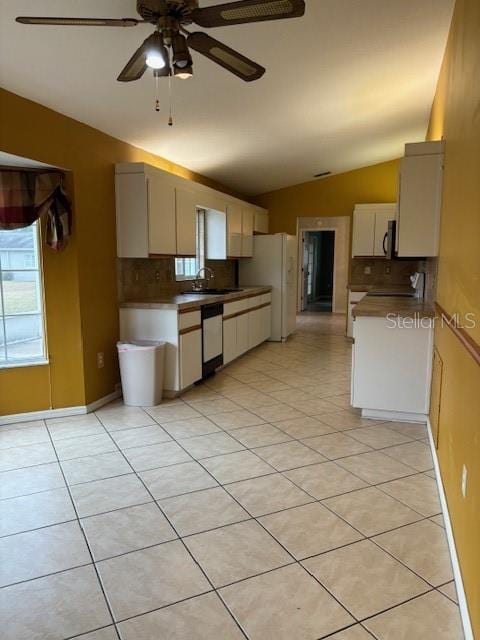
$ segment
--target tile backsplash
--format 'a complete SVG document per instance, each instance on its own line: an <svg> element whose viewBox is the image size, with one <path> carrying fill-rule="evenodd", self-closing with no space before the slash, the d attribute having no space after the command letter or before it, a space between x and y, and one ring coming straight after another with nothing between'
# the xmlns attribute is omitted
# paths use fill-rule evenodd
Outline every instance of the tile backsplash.
<svg viewBox="0 0 480 640"><path fill-rule="evenodd" d="M372 285L381 287L386 286L410 285L409 277L417 271L426 273L426 287L425 298L434 302L436 289L437 262L436 258L405 260L407 259L387 260L384 258L370 259L360 258L353 258L351 262L349 283L353 285ZM365 269L370 270L370 273L365 273Z"/></svg>
<svg viewBox="0 0 480 640"><path fill-rule="evenodd" d="M119 302L147 300L152 300L167 294L175 294L192 288L192 281L175 281L175 265L174 258L150 258L146 259L128 258L117 258L117 286ZM237 260L207 260L205 264L215 271L215 278L211 285L218 288L232 287L236 286L237 275Z"/></svg>

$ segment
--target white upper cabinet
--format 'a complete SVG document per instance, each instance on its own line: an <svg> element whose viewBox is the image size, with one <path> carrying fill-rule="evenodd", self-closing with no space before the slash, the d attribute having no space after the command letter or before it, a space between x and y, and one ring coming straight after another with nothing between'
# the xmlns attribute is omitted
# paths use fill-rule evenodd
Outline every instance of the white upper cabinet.
<svg viewBox="0 0 480 640"><path fill-rule="evenodd" d="M255 214L252 208L244 208L242 211L242 234L241 257L253 257L253 240L254 222L254 218Z"/></svg>
<svg viewBox="0 0 480 640"><path fill-rule="evenodd" d="M175 188L160 175L153 173L133 173L116 175L117 252L119 257L136 257L143 258L152 255L176 255L175 208Z"/></svg>
<svg viewBox="0 0 480 640"><path fill-rule="evenodd" d="M237 258L242 256L242 209L241 205L234 202L230 202L227 207L227 257L232 258Z"/></svg>
<svg viewBox="0 0 480 640"><path fill-rule="evenodd" d="M254 233L259 234L269 234L269 215L267 210L256 207L254 209Z"/></svg>
<svg viewBox="0 0 480 640"><path fill-rule="evenodd" d="M147 179L143 173L137 174L126 174L116 175L116 215L117 237L117 257L134 258L148 258L149 252L148 194Z"/></svg>
<svg viewBox="0 0 480 640"><path fill-rule="evenodd" d="M399 257L429 257L438 255L440 219L442 195L444 147L444 141L405 144L405 157L401 160L399 191L399 209L398 242L397 248Z"/></svg>
<svg viewBox="0 0 480 640"><path fill-rule="evenodd" d="M169 182L160 175L154 173L147 176L148 198L148 218L149 254L154 255L175 255L177 250L176 243L176 222L175 189Z"/></svg>
<svg viewBox="0 0 480 640"><path fill-rule="evenodd" d="M358 211L356 208L354 212L353 226L352 253L353 257L372 256L374 251L375 216L374 212L368 211Z"/></svg>
<svg viewBox="0 0 480 640"><path fill-rule="evenodd" d="M388 222L397 218L397 207L396 203L381 203L377 204L366 204L356 205L354 210L353 219L352 257L384 257L386 253L384 246L386 249L386 235L388 231Z"/></svg>
<svg viewBox="0 0 480 640"><path fill-rule="evenodd" d="M205 244L206 258L216 260L226 259L227 255L227 214L216 210L210 209L206 211L205 222L206 242Z"/></svg>
<svg viewBox="0 0 480 640"><path fill-rule="evenodd" d="M181 256L196 256L196 195L194 191L181 187L175 188L176 196L176 255Z"/></svg>
<svg viewBox="0 0 480 640"><path fill-rule="evenodd" d="M262 220L262 229L268 230L268 212L264 210L200 184L182 178L143 163L119 163L115 167L117 235L117 257L144 258L151 256L196 256L196 210L200 208L206 210L207 244L207 257L213 259L239 258L253 255L253 234L256 229L257 213L267 218L266 226Z"/></svg>

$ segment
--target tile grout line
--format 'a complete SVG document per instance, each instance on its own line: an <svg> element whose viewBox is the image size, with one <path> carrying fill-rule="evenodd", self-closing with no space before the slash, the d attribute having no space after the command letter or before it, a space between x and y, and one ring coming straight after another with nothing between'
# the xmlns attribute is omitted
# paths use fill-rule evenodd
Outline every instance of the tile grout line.
<svg viewBox="0 0 480 640"><path fill-rule="evenodd" d="M279 472L282 476L291 482L299 489L304 492L308 495L315 499L314 500L314 501L319 503L326 508L332 513L338 517L351 527L366 539L367 539L374 543L379 548L385 552L389 555L395 560L401 564L410 571L427 584L430 584L412 569L396 558L391 554L387 551L378 545L373 539L374 536L369 537L364 535L364 534L351 523L350 523L339 514L329 508L329 506L325 504L316 498L314 496L297 484L282 472ZM409 523L405 525L403 525L400 527L396 527L391 530L384 531L379 534L375 534L375 536L377 535L381 535L390 531L394 531L398 528L403 528L404 526L408 526L408 524L415 524L413 523ZM322 584L320 580L317 581L325 587L326 589L325 585ZM414 521L417 522L423 520L423 516L421 520ZM324 555L322 554L316 554L319 555ZM350 544L356 544L354 543L356 542L352 543ZM355 491L354 489L352 493ZM265 515L269 515L271 514L267 514ZM272 533L271 535L274 537ZM350 545L346 545L344 546L348 546ZM279 542L278 539L277 542ZM343 495L345 494L340 494ZM303 505L298 505L301 506ZM417 514L420 515L422 514Z"/></svg>
<svg viewBox="0 0 480 640"><path fill-rule="evenodd" d="M211 588L218 596L217 590L215 588L209 577L183 540L173 523L155 499L149 488L132 466L132 468L136 477L143 486L152 499L154 504L156 505L160 512L169 524L177 536L177 540L182 544L185 551L191 558L200 571ZM248 638L247 634L244 631L240 624L227 607L228 612L243 635ZM118 450L126 460L129 465L130 463L115 441ZM122 634L117 630L118 635L122 638ZM201 593L196 595L202 595ZM172 605L177 603L171 603Z"/></svg>
<svg viewBox="0 0 480 640"><path fill-rule="evenodd" d="M434 585L430 585L430 584L426 579L421 576L414 570L408 566L389 552L376 543L373 539L374 536L366 536L351 523L345 519L339 514L329 508L329 506L320 501L307 491L290 478L286 476L284 472L280 471L279 473L285 478L291 482L299 489L304 492L308 495L312 497L315 501L320 503L332 513L338 517L351 527L366 539L370 540L373 543L380 549L386 553L396 561L414 574L420 579L424 582L429 585L433 588L435 588ZM390 530L384 531L378 534L375 534L375 536L382 535L389 532L397 530L398 528L402 528L404 527L426 519L423 515L419 513L409 507L411 510L419 515L422 515L421 519L417 520L412 523L408 523L399 527L396 527ZM391 496L390 497L398 502L402 503L395 498ZM318 580L319 583L326 588L322 583ZM352 490L351 493L352 493L356 490ZM363 489L357 489L360 491ZM339 495L345 495L344 493ZM322 555L321 553L316 555ZM308 466L313 466L311 465L305 465ZM355 544L354 542L350 544ZM348 544L344 546L349 546ZM411 476L406 476L409 477ZM361 479L363 478L358 478Z"/></svg>
<svg viewBox="0 0 480 640"><path fill-rule="evenodd" d="M134 470L125 455L123 455L123 450L114 442L116 450L100 454L85 456L79 458L75 458L75 460L92 458L110 453L116 453L120 452L125 460L126 457L127 462L132 469L132 471L124 474L119 474L112 476L90 480L78 483L67 483L68 486L77 486L81 484L87 484L91 482L98 482L104 479L111 479L116 477L120 477L124 475L131 475L131 473L144 473L158 469L169 468L183 464L188 464L191 462L200 462L200 460L209 460L217 457L221 457L231 455L245 451L250 452L261 460L263 459L256 453L254 449L261 448L263 447L256 447L252 449L245 447L241 450L222 454L217 454L213 456L207 456L197 460L190 455L187 450L181 447L192 459L189 461L185 461L168 465L140 470ZM382 485L399 480L416 476L417 475L422 475L426 472L421 472L417 471L409 475L396 478L376 484L372 484L355 475L353 472L343 469L348 473L350 473L363 482L365 482L369 486L363 488L371 488L369 487L377 488L382 491L386 495L407 507L413 511L416 511L414 509L397 498L382 490ZM291 469L281 471L277 470L272 467L272 473L261 476L255 476L246 479L246 480L264 477L267 475L273 475L280 472L283 476L288 471L292 471L305 468L319 464L323 464L326 462L330 462L335 464L337 459L327 459L320 462L307 464L299 467L295 467ZM51 490L53 491L56 489L48 489L43 491L30 494L25 494L21 496L15 496L3 499L4 500L11 500L22 497L26 497L30 495L36 495L39 493L44 493ZM319 499L317 500L324 500L361 490L362 488L358 489L353 489L349 491ZM226 485L234 484L238 482L242 482L245 480L238 480L236 481L222 483ZM58 464L61 468L62 462L68 462L71 460L63 461L58 460L58 463L48 463L51 464ZM416 512L424 518L428 517L429 518L434 516L425 516L419 512ZM181 446L179 442L172 437L172 441ZM280 444L288 444L288 442L297 441L294 439L291 440L284 443L277 443ZM190 492L185 492L185 494L177 494L180 495L184 495L190 493L196 492L197 490ZM138 448L145 448L149 446L155 446L153 445L146 445ZM235 440L241 444L234 436L230 436ZM300 489L305 492L299 485L295 485ZM218 482L214 476L212 476L216 483ZM170 441L165 442L156 444L165 444ZM63 489L66 487L58 487L58 489ZM227 432L223 432L227 435L231 435ZM293 482L290 478L286 478L291 482ZM310 496L316 500L318 499L313 496ZM264 445L267 446L277 446L275 445ZM194 436L198 438L203 436ZM173 498L178 496L169 496ZM255 425L259 427L263 425ZM164 500L168 498L160 498ZM207 435L214 435L212 434L204 434ZM267 464L269 462L263 461ZM128 448L127 451L132 449ZM148 426L154 426L153 424ZM31 468L30 466L25 468ZM342 469L344 468L339 465ZM220 434L223 430L219 432ZM318 452L314 450L313 451Z"/></svg>
<svg viewBox="0 0 480 640"><path fill-rule="evenodd" d="M55 447L47 424L45 423L48 432L57 458L63 478L65 482L71 504L77 519L77 522L82 534L84 541L92 562L92 567L95 572L98 584L101 590L111 620L113 624L118 638L120 637L114 621L113 612L111 608L104 589L97 569L95 565L93 554L88 540L81 524L77 508L70 489L67 482L62 468L61 467Z"/></svg>
<svg viewBox="0 0 480 640"><path fill-rule="evenodd" d="M252 519L256 521L269 536L282 547L287 554L292 558L293 562L291 563L299 566L303 568L299 561L297 561L284 545L278 541L268 529L239 502L234 496L230 495L223 485L220 485L224 492L240 506ZM348 609L337 599L335 595L331 593L326 589L342 608L349 613ZM221 594L217 592L225 606L235 620L236 619L227 604L221 596ZM200 460L196 460L213 479L215 479L208 469L204 467ZM315 578L314 578L321 587L325 589L325 587ZM181 443L176 442L181 446ZM239 621L237 623L240 627ZM246 631L245 634L247 636Z"/></svg>
<svg viewBox="0 0 480 640"><path fill-rule="evenodd" d="M233 496L227 491L223 485L220 486L228 496L236 502L250 516L266 533L272 539L283 548L286 553L292 558L293 562L291 563L299 566L304 569L301 564L280 541L276 539L274 535L259 521L258 517L255 516ZM326 590L347 613L350 613L348 609L327 589L313 576L312 576L320 586ZM196 460L212 478L215 479L211 473L201 462L201 460ZM219 593L219 595L229 611L230 611L229 607ZM246 578L238 582L244 581L250 578ZM276 570L274 569L266 573ZM233 612L231 614L233 617Z"/></svg>
<svg viewBox="0 0 480 640"><path fill-rule="evenodd" d="M155 502L162 513L166 518L168 522L169 521L167 517L163 512L161 509L160 505L157 504L157 501L153 496L146 485L145 484L142 479L140 475L139 477L139 473L143 473L145 471L149 471L147 470L137 472L134 468L133 471L133 472L142 483L145 488L152 497L154 502ZM250 448L246 447L239 441L229 432L228 432L223 428L218 425L215 425L220 428L221 431L219 432L227 433L225 434L229 435L235 440L241 444L242 444L242 451L248 451L251 453L252 453L261 459L262 459L261 456L257 456L256 452L254 451ZM187 450L182 447L182 448L186 453L192 457L192 461L196 462L198 464L203 468L205 469L208 474L212 477L215 482L217 482L216 478L204 467L201 461L201 459L199 460L198 460L192 456L191 455ZM283 547L276 539L265 527L258 522L257 517L252 517L251 519L255 521L262 526L262 527L273 539L274 540ZM221 486L227 494L228 495L238 503L247 513L247 514L251 515L238 501L225 490L225 486L223 484L219 484L220 488ZM297 441L295 442L300 442L300 440L296 438L292 438L288 433L284 432L290 439L288 442ZM119 451L129 464L130 464L128 460L125 455L116 442L115 443ZM417 470L415 470L415 473L407 476L402 476L405 477L411 477L415 475L419 475L425 473ZM291 482L307 495L311 495L303 489L297 485L291 480L288 477L287 479ZM272 474L266 474L269 475L274 475L276 472L284 477L285 477L284 472L276 470L274 470L273 469ZM230 455L228 454L217 454L214 456L210 456L202 459L211 459L211 458L226 455ZM234 400L229 399L231 398L226 398L226 396L222 396L223 395L215 390L214 389L215 393L229 400L235 404ZM313 500L312 503L317 503L322 504L321 501L322 500L317 499L312 496ZM184 463L175 463L174 465L170 465L161 467L158 468L164 468L172 466L176 466L179 464L186 464ZM212 422L214 421L212 419L211 421L211 416L210 416L203 414L204 417ZM300 443L303 444L313 451L315 451L316 453L320 453L314 449L313 449L307 445L303 442ZM422 520L429 520L431 516L426 516L426 517L422 515ZM402 504L404 504L399 500L392 496L388 496L391 498ZM294 557L294 562L290 563L293 564L300 564L300 561L297 561ZM176 439L172 437L173 441L175 441L181 448L181 443L179 443ZM301 467L294 467L294 469L300 468L304 468L307 466L313 466L311 465L304 465ZM245 410L245 407L244 407L240 405L236 405L239 406L240 410ZM408 441L407 442L403 444L408 444L408 442L414 442L418 440L416 439ZM160 424L160 427L163 428L163 426L162 424L157 422L155 418L155 424ZM287 509L280 510L282 511L286 511L296 507L290 507ZM196 491L190 491L192 492L187 492L186 494L182 494L180 495L185 495L191 493L195 493ZM150 446L154 446L155 443L150 444L152 445L142 445L146 447ZM111 433L106 430L112 440L113 440ZM323 462L325 462L330 461L332 462L335 461L327 458L328 459ZM279 428L280 432L281 431L283 430L279 427L276 427L276 425L271 425L275 427L275 428ZM194 561L195 561L198 566L200 566L193 556L192 557ZM389 480L391 481L387 481L379 484L387 484L385 483L390 482L393 480ZM82 456L82 458L93 457L91 456ZM280 402L280 404L285 404L289 407L288 403L284 403ZM368 485L371 486L378 486L376 485L371 485L371 484L367 482ZM325 586L323 585L317 580L322 587L325 588ZM264 447L267 446L276 446L274 445L263 445ZM292 557L290 553L284 548L287 553ZM341 517L339 515L335 513L336 518L337 517ZM334 433L338 433L338 429L337 431L335 428ZM186 404L189 406L191 406L190 405L187 400ZM340 407L338 407L338 410L344 410ZM312 417L307 415L309 414L305 414L305 417ZM67 490L69 490L69 486L67 482ZM349 526L353 526L351 524L346 521ZM172 527L177 535L178 535L174 527ZM403 525L401 526L407 526L412 523L408 523L407 525ZM206 576L206 577L209 583L210 581L208 578L208 576ZM80 520L77 515L77 519L80 523ZM232 525L223 525L226 526L231 526L235 523L232 523ZM93 562L95 565L95 561L93 559L93 555L92 557ZM126 429L129 429L133 427L131 427L126 427ZM103 429L104 428L105 430L105 427L102 422ZM59 460L58 460L58 464L59 463L61 467L61 464ZM179 535L179 540L183 540L182 539ZM247 480L251 479L255 479L253 478L247 478ZM119 510L126 507L122 507L117 510ZM272 569L271 571L278 569L278 566L276 569ZM344 431L348 431L346 430L341 430L340 432ZM362 539L369 539L368 537L364 538ZM222 413L229 413L227 412L219 412ZM144 425L147 426L154 426L152 425ZM228 484L235 484L233 483L225 483ZM338 395L344 395L340 393L339 393ZM242 480L238 481L236 482L242 482ZM261 447L254 447L257 448L263 448ZM311 463L314 464L320 464L318 463ZM266 477L264 476L257 476L260 477ZM192 535L198 535L196 534L189 534ZM256 412L252 411L250 412L254 413ZM246 520L247 523L250 520ZM361 533L361 532L358 533L363 536ZM246 580L250 578L248 578L243 579ZM163 443L157 443L160 444L165 444ZM390 445L393 446L398 446L396 445ZM25 494L28 495L33 495L31 494ZM289 565L283 565L286 566L291 566ZM151 414L148 414L146 411L147 415L149 415ZM63 468L62 470L62 475L63 473ZM360 479L363 481L363 480L361 477ZM212 414L215 415L219 415L217 414ZM247 427L243 427L244 428L249 428ZM197 437L195 436L190 436L193 437ZM189 439L187 438L182 438L185 439ZM373 450L376 451L380 451L378 450ZM349 470L346 470L350 473L352 473L348 471ZM74 486L78 486L76 485L71 485ZM338 494L341 495L345 495L343 494ZM327 509L326 505L322 505L325 506ZM264 517L262 516L257 516L260 517ZM377 535L381 535L379 534L374 534ZM188 536L183 536L186 537L190 537ZM261 574L256 574L259 575L263 575ZM238 427L238 428L242 428L242 427ZM121 430L117 430L115 431L119 431ZM28 446L30 445L26 445L24 446ZM139 447L135 447L133 448L137 448ZM97 455L101 455L103 454L99 454ZM344 457L348 457L350 456L346 456ZM25 468L29 468L31 467L27 467ZM117 476L115 477L119 477L121 476ZM217 528L221 528L223 527L219 527ZM216 591L215 587L214 590L215 591ZM396 605L394 606L398 606L400 605ZM228 607L226 607L227 609L228 611ZM57 460L58 458L58 456L57 455ZM394 530L397 529L396 527ZM234 583L231 584L235 584L235 581ZM232 376L233 378L235 377L233 376ZM275 380L274 377L273 380ZM249 384L247 383L246 383L247 385ZM269 423L267 424L272 424L270 423ZM330 426L328 425L327 425L325 426ZM286 470L285 470L283 471L288 471ZM354 474L353 474L351 475L356 475ZM98 480L101 481L101 479ZM385 495L390 495L388 494L387 494ZM169 499L167 498L166 498L164 499ZM414 511L413 508L412 511ZM397 528L402 528L400 527L399 527ZM349 546L347 545L346 545L344 546ZM319 554L318 554L316 555L321 555ZM396 560L398 561L399 560L395 559ZM249 577L254 577L252 576L251 576ZM192 597L197 597L195 596L194 596ZM169 605L168 605L166 606L171 606ZM144 615L142 614L141 614L139 615ZM379 615L377 614L376 614L374 615ZM337 632L338 631L334 632L337 633ZM322 637L327 637L325 636L324 636ZM98 415L97 418L98 420ZM200 490L199 490L198 491L202 491ZM69 493L70 495L70 490ZM329 551L325 552L326 553Z"/></svg>

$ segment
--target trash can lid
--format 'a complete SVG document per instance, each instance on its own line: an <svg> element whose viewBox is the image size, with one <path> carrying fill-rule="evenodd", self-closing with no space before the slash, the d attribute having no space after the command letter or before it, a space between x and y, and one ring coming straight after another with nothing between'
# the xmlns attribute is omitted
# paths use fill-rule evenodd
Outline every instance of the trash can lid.
<svg viewBox="0 0 480 640"><path fill-rule="evenodd" d="M166 345L164 341L139 340L133 341L126 342L121 341L117 342L118 351L139 350L146 350L155 349L164 345Z"/></svg>

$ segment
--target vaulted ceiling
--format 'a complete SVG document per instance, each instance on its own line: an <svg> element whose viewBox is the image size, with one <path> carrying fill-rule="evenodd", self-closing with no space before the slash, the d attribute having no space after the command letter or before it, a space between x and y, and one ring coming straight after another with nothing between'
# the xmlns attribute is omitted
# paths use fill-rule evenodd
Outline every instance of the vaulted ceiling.
<svg viewBox="0 0 480 640"><path fill-rule="evenodd" d="M13 22L16 15L107 17L137 17L134 0L1 0L0 5L0 82L4 88L54 109L112 135L210 177L242 193L252 195L307 181L322 170L336 173L401 156L404 142L423 140L445 46L454 0L306 0L307 8L304 18L212 29L208 33L268 68L263 79L247 84L194 52L194 77L189 80L173 80L175 125L168 127L168 80L160 80L161 112L154 112L155 84L150 72L139 81L128 84L117 83L116 78L127 59L152 30L151 24L128 29L24 26ZM201 0L200 7L217 4L217 0Z"/></svg>

